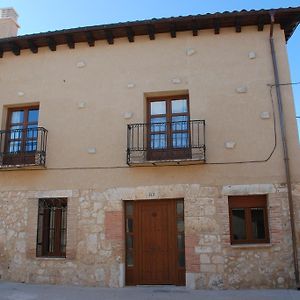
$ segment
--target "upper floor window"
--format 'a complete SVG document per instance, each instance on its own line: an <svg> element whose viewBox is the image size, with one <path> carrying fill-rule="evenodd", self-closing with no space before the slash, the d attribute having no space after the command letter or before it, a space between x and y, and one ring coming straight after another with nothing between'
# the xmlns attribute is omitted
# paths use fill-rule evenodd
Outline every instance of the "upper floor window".
<svg viewBox="0 0 300 300"><path fill-rule="evenodd" d="M39 110L39 106L33 107L12 108L8 109L7 130L10 130L10 134L7 138L7 153L24 152L31 152L36 150L37 146L37 133Z"/></svg>
<svg viewBox="0 0 300 300"><path fill-rule="evenodd" d="M47 134L47 129L38 126L39 112L39 105L32 106L7 108L7 117L6 128L0 131L0 164L1 168L17 166L24 166L28 165L41 166L45 165Z"/></svg>
<svg viewBox="0 0 300 300"><path fill-rule="evenodd" d="M189 107L189 100L188 95L177 95L179 96L174 96L151 98L147 98L147 121L149 125L147 130L148 132L148 151L147 155L148 160L154 160L177 159L188 158L191 156L190 141L190 133L189 122L190 118Z"/></svg>
<svg viewBox="0 0 300 300"><path fill-rule="evenodd" d="M253 195L249 196L230 196L228 200L229 200L230 229L231 237L231 243L234 244L261 243L269 243L268 219L267 212L267 200L265 195Z"/></svg>

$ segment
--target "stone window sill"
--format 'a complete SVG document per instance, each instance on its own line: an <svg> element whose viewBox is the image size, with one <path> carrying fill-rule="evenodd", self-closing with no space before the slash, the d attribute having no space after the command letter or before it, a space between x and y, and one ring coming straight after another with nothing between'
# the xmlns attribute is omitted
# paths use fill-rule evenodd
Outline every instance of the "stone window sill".
<svg viewBox="0 0 300 300"><path fill-rule="evenodd" d="M65 257L35 257L35 259L40 260L67 260L67 258Z"/></svg>
<svg viewBox="0 0 300 300"><path fill-rule="evenodd" d="M268 243L263 243L265 244L237 244L231 245L231 248L236 249L242 249L251 248L249 249L258 248L268 248L272 247L272 244Z"/></svg>

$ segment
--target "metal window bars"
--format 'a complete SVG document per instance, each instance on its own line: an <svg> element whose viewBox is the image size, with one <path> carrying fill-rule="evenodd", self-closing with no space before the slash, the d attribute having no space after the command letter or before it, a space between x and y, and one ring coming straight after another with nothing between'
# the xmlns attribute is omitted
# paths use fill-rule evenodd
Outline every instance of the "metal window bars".
<svg viewBox="0 0 300 300"><path fill-rule="evenodd" d="M205 120L190 120L188 121L152 123L145 123L127 124L127 164L132 166L135 165L145 165L170 164L178 164L201 163L205 162Z"/></svg>

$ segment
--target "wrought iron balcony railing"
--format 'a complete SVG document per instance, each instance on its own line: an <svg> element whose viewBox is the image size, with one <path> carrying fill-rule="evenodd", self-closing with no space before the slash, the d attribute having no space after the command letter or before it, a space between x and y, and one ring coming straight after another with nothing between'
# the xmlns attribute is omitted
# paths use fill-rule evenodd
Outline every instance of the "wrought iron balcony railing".
<svg viewBox="0 0 300 300"><path fill-rule="evenodd" d="M46 153L47 135L48 131L42 127L29 127L17 129L5 130L0 131L0 169L11 168L16 168L30 166L44 167L46 160Z"/></svg>
<svg viewBox="0 0 300 300"><path fill-rule="evenodd" d="M131 124L127 125L127 165L152 165L165 164L169 165L178 164L182 164L201 163L205 162L205 120L191 120L189 121L155 123L145 123Z"/></svg>

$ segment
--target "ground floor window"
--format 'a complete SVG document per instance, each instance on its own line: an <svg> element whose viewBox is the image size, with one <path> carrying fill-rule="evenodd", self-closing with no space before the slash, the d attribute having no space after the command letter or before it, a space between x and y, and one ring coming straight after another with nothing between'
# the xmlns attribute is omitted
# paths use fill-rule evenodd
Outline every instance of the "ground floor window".
<svg viewBox="0 0 300 300"><path fill-rule="evenodd" d="M229 200L230 233L231 237L231 244L263 243L269 243L268 217L267 210L267 200L266 195L250 195L248 196L230 196L228 200Z"/></svg>
<svg viewBox="0 0 300 300"><path fill-rule="evenodd" d="M37 236L37 247L36 251L38 257L66 257L66 245L67 223L67 198L48 198L46 199L39 199L38 217Z"/></svg>

